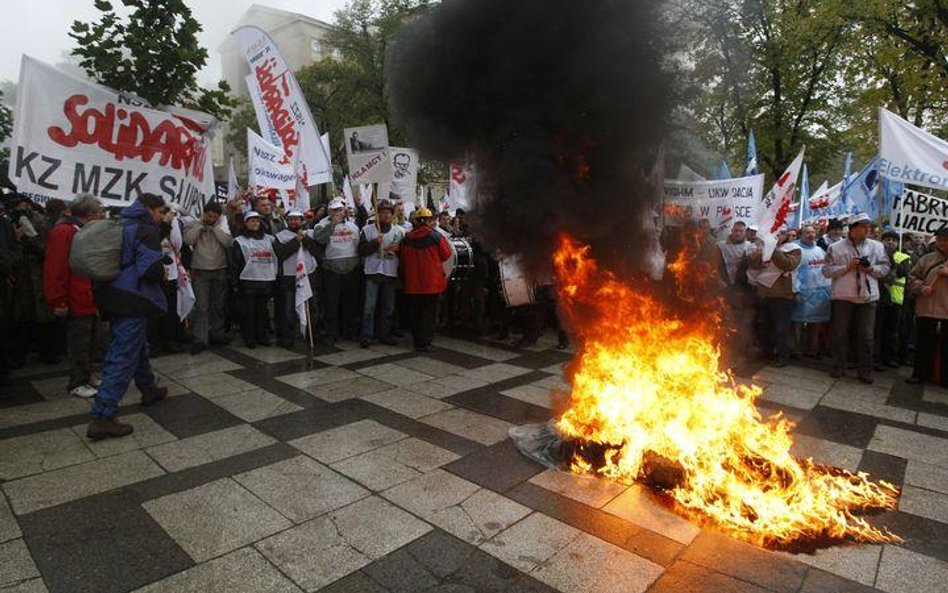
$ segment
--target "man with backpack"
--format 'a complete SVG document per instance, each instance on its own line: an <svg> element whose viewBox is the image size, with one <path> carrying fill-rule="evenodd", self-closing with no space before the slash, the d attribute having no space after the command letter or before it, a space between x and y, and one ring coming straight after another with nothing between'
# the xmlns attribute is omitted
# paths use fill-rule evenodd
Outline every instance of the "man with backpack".
<svg viewBox="0 0 948 593"><path fill-rule="evenodd" d="M141 194L138 199L122 212L120 220L122 235L119 275L114 280L96 286L94 290L96 303L101 311L110 317L112 338L103 368L101 382L92 407L93 418L88 425L87 436L93 440L126 436L133 431L133 427L116 420L119 402L125 394L132 378L142 394L141 405L148 406L167 396L167 388L158 386L149 362L147 337L149 320L167 311L167 302L161 286L166 262L161 250L158 225L169 209L162 198L153 194Z"/></svg>
<svg viewBox="0 0 948 593"><path fill-rule="evenodd" d="M82 195L70 203L68 215L61 218L49 233L43 272L45 300L54 317L66 319L66 340L71 369L67 390L70 395L86 399L94 397L97 390L91 371L90 360L95 341L97 322L97 311L93 296L92 284L90 278L74 273L69 264L69 257L74 238L80 229L91 221L102 218L104 212L101 202L92 195Z"/></svg>

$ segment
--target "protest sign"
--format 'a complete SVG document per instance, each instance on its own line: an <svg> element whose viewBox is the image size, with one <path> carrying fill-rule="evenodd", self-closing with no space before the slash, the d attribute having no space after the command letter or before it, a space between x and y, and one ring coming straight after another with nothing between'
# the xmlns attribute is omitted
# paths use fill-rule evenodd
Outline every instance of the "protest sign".
<svg viewBox="0 0 948 593"><path fill-rule="evenodd" d="M344 129L345 142L350 178L353 183L379 183L391 181L393 176L392 163L388 153L388 138L386 125L373 125Z"/></svg>
<svg viewBox="0 0 948 593"><path fill-rule="evenodd" d="M232 32L249 65L252 77L247 79L251 97L254 102L259 122L261 110L265 113L267 122L260 122L260 130L269 135L271 126L275 135L279 138L279 144L270 142L281 149L292 163L298 151L307 186L312 185L309 179L324 178L327 173L331 173L330 159L320 138L320 133L296 79L275 42L261 29L255 26L245 25Z"/></svg>
<svg viewBox="0 0 948 593"><path fill-rule="evenodd" d="M929 195L910 189L905 189L902 194L893 200L890 215L892 226L896 231L902 233L906 232L928 234L933 234L940 229L948 226L948 200Z"/></svg>
<svg viewBox="0 0 948 593"><path fill-rule="evenodd" d="M40 204L54 198L68 201L80 194L90 193L109 206L126 206L143 193L155 194L191 213L199 213L204 203L215 196L215 190L210 152L211 135L218 121L210 115L177 107L153 108L142 99L73 77L35 59L23 56L17 92L17 109L10 151L9 176L19 191Z"/></svg>
<svg viewBox="0 0 948 593"><path fill-rule="evenodd" d="M896 115L883 108L880 112L880 149L879 174L889 179L914 185L939 189L948 189L948 142L937 137L913 125Z"/></svg>
<svg viewBox="0 0 948 593"><path fill-rule="evenodd" d="M391 147L389 150L391 157L393 173L391 183L391 191L400 199L406 202L414 202L416 193L419 159L417 151L407 148Z"/></svg>
<svg viewBox="0 0 948 593"><path fill-rule="evenodd" d="M712 227L719 230L728 229L736 220L752 225L756 220L756 208L763 195L764 175L720 180L664 180L664 191L665 225L679 226L688 220L708 219Z"/></svg>
<svg viewBox="0 0 948 593"><path fill-rule="evenodd" d="M257 188L285 190L296 189L297 176L294 167L294 161L286 159L282 150L266 141L252 130L247 128L248 163L251 163L250 178L251 185Z"/></svg>

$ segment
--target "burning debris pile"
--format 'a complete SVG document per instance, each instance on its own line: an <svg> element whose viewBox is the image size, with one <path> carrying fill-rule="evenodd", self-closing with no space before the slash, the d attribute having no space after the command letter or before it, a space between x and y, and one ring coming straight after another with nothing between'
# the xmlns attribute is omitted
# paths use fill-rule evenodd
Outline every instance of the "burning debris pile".
<svg viewBox="0 0 948 593"><path fill-rule="evenodd" d="M737 385L719 365L720 317L711 298L700 307L698 279L711 277L695 261L675 260L668 268L675 278L673 291L639 276L628 282L609 271L642 269L654 237L647 234L659 185L650 173L665 136L674 82L666 67L659 1L491 0L445 0L410 22L389 49L386 64L386 88L393 111L424 156L447 161L470 158L477 162L479 194L475 230L488 246L519 255L534 270L554 258L559 310L580 344L569 370L572 387L569 406L544 441L570 469L626 482L640 480L667 494L684 515L715 524L737 537L768 547L799 549L847 539L878 542L899 540L859 516L867 512L895 508L896 487L791 456L791 424L779 415L764 419L753 404L761 389Z"/></svg>
<svg viewBox="0 0 948 593"><path fill-rule="evenodd" d="M795 550L813 548L845 540L872 542L900 541L893 534L870 525L860 514L895 508L898 488L884 482L873 483L865 476L795 458L790 453L792 423L778 415L764 419L753 404L761 389L735 384L731 375L719 369L718 330L714 316L692 317L685 322L643 290L636 290L600 268L586 247L564 236L554 257L561 310L580 339L580 349L570 368L573 387L568 408L556 421L555 430L562 439L555 452L573 471L596 474L627 483L638 480L666 493L684 515L716 524L733 535L765 547ZM676 261L672 268L685 273L687 262Z"/></svg>

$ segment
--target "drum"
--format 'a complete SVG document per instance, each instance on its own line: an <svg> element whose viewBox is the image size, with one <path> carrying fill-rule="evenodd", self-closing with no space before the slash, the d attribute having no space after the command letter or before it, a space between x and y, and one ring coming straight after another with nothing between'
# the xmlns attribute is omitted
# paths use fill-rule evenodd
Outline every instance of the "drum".
<svg viewBox="0 0 948 593"><path fill-rule="evenodd" d="M473 249L467 238L451 238L451 243L454 256L454 266L452 272L448 277L452 280L461 280L467 277L474 269L474 254Z"/></svg>
<svg viewBox="0 0 948 593"><path fill-rule="evenodd" d="M514 256L501 259L499 265L501 291L508 307L515 307L536 303L536 292L534 283L527 279L520 265L518 257Z"/></svg>

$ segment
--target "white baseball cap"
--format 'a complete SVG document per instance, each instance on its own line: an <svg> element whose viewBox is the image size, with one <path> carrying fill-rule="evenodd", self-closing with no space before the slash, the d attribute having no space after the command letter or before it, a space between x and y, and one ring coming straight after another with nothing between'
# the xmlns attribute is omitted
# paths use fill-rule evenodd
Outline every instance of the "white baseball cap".
<svg viewBox="0 0 948 593"><path fill-rule="evenodd" d="M747 226L747 229L751 231L757 232L760 230L759 229L758 225L754 224L755 225L751 225Z"/></svg>
<svg viewBox="0 0 948 593"><path fill-rule="evenodd" d="M866 213L862 212L850 216L847 220L847 224L852 225L865 222L867 223L871 223L871 217Z"/></svg>
<svg viewBox="0 0 948 593"><path fill-rule="evenodd" d="M345 202L339 197L333 199L329 202L328 207L330 210L342 208L345 208L346 206Z"/></svg>
<svg viewBox="0 0 948 593"><path fill-rule="evenodd" d="M303 212L298 210L290 210L286 215L287 218L292 217L296 217L305 218L305 216Z"/></svg>
<svg viewBox="0 0 948 593"><path fill-rule="evenodd" d="M247 212L246 212L243 217L245 222L246 221L252 218L262 218L262 216L257 212L252 210Z"/></svg>

